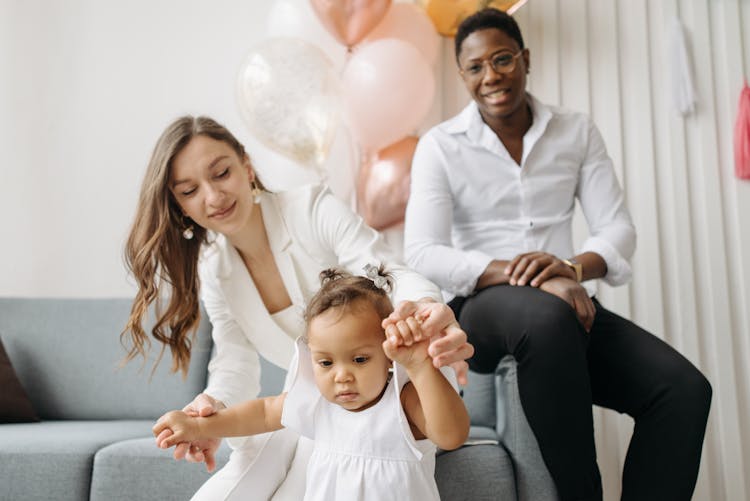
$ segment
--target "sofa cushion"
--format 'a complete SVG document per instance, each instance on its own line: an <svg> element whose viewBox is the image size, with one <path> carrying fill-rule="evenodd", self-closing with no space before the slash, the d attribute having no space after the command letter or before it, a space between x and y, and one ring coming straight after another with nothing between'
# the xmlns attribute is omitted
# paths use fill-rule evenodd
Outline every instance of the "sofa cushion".
<svg viewBox="0 0 750 501"><path fill-rule="evenodd" d="M154 439L150 437L122 441L110 445L97 452L94 458L90 501L149 501L157 498L164 501L182 501L190 498L210 476L203 464L192 464L182 461L175 461L172 456L173 449L164 450L155 447ZM493 489L505 489L496 492L513 492L514 481L512 468L507 453L498 442L494 429L472 425L468 443L479 445L466 446L458 451L440 452L436 467L436 477L442 493L452 495L443 499L470 499L456 495L460 491L464 491L467 484L477 484L482 492L495 492ZM232 451L224 440L217 454L217 470L225 465ZM467 472L472 476L479 476L481 480L472 481L462 478ZM477 474L477 468L491 469L486 476ZM496 499L492 497L480 497L475 499Z"/></svg>
<svg viewBox="0 0 750 501"><path fill-rule="evenodd" d="M503 447L498 445L474 445L447 452L441 452L436 459L435 475L441 499L453 501L494 501L500 499L515 499L515 483L513 466L507 453Z"/></svg>
<svg viewBox="0 0 750 501"><path fill-rule="evenodd" d="M485 427L494 429L497 423L496 386L496 378L494 374L481 374L470 371L468 373L468 383L463 389L463 399L469 413L472 425Z"/></svg>
<svg viewBox="0 0 750 501"><path fill-rule="evenodd" d="M172 450L161 450L155 447L152 437L118 442L102 449L96 455L94 461L90 501L149 501L155 499L162 501L182 501L190 498L210 476L203 464L190 464L172 459ZM466 446L454 451L442 451L437 455L435 476L442 499L476 501L498 499L498 493L515 493L513 468L505 448L499 445L482 444L473 446ZM217 455L217 470L226 464L231 451L224 441Z"/></svg>
<svg viewBox="0 0 750 501"><path fill-rule="evenodd" d="M74 299L0 298L0 327L8 354L19 378L41 419L151 419L170 409L181 408L205 387L208 359L211 349L210 326L204 313L193 347L188 380L183 380L180 374L170 374L171 359L168 350L153 376L151 370L161 345L154 341L148 360L144 363L138 358L122 368L118 367L125 353L118 336L127 321L132 301L128 299Z"/></svg>
<svg viewBox="0 0 750 501"><path fill-rule="evenodd" d="M286 370L278 367L264 358L260 356L261 372L261 387L258 398L269 396L278 395L282 392L287 374Z"/></svg>
<svg viewBox="0 0 750 501"><path fill-rule="evenodd" d="M466 443L470 443L478 441L482 442L487 441L491 441L496 444L499 443L499 437L493 428L482 426L470 425L469 439Z"/></svg>
<svg viewBox="0 0 750 501"><path fill-rule="evenodd" d="M109 444L136 437L149 436L152 424L150 420L139 421L58 421L24 424L5 424L0 427L0 476L2 482L0 499L32 501L52 500L61 501L83 501L89 499L91 473L94 456L99 449Z"/></svg>
<svg viewBox="0 0 750 501"><path fill-rule="evenodd" d="M16 375L11 362L8 357L0 337L0 388L2 388L2 392L0 392L0 423L10 423L35 422L39 420L33 407Z"/></svg>
<svg viewBox="0 0 750 501"><path fill-rule="evenodd" d="M205 465L173 460L172 454L173 449L166 450L157 448L153 438L142 438L115 443L102 449L96 454L94 461L90 501L148 501L156 499L163 501L183 501L189 499L211 475L205 470ZM225 465L231 451L224 440L217 454L217 470Z"/></svg>

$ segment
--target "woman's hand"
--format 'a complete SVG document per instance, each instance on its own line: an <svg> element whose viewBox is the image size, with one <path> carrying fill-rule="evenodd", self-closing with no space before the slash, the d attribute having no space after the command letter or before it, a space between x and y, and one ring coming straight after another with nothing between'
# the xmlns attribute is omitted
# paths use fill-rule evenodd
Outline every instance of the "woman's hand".
<svg viewBox="0 0 750 501"><path fill-rule="evenodd" d="M196 463L205 462L207 471L212 472L216 467L215 454L221 443L221 438L212 438L180 443L176 446L173 455L176 460L184 460ZM182 409L184 412L193 417L198 416L205 417L213 414L219 410L226 407L223 403L204 393L201 393L189 404Z"/></svg>
<svg viewBox="0 0 750 501"><path fill-rule="evenodd" d="M534 287L538 287L553 277L564 277L576 280L576 274L574 270L555 255L539 251L535 251L518 255L514 259L509 262L504 271L509 278L510 285L524 286L528 284Z"/></svg>
<svg viewBox="0 0 750 501"><path fill-rule="evenodd" d="M399 331L397 325L399 321L405 321L409 317L413 316L421 321L420 338L412 341L417 342L424 337L430 338L430 345L428 351L433 360L433 365L437 368L448 365L454 368L459 384L464 385L468 383L467 374L469 365L464 361L473 355L474 349L472 345L468 343L466 334L457 322L452 310L446 304L436 302L428 297L417 302L409 301L401 301L390 316L383 320L382 325L389 339Z"/></svg>
<svg viewBox="0 0 750 501"><path fill-rule="evenodd" d="M595 307L585 288L576 281L568 278L560 277L553 277L543 282L539 288L544 291L553 294L567 302L575 311L580 321L587 332L589 332L593 324L596 311Z"/></svg>

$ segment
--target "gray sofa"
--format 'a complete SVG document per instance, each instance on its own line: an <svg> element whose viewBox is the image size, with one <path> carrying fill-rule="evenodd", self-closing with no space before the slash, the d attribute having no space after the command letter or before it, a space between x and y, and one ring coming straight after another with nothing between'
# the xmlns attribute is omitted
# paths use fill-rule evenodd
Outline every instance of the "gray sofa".
<svg viewBox="0 0 750 501"><path fill-rule="evenodd" d="M149 432L155 418L167 410L181 407L204 388L211 348L210 325L204 318L195 339L188 378L169 373L169 352L154 373L150 373L158 349L154 346L150 360L143 365L137 360L121 368L117 367L124 353L117 337L129 313L130 299L46 299L0 298L0 336L20 381L40 418L41 422L0 425L0 501L78 500L187 500L209 476L203 465L173 461L171 452L157 449ZM472 445L438 455L436 476L443 500L556 500L554 489L520 407L515 382L515 362L507 358L492 375L470 374L471 382L463 395L472 416ZM279 392L285 372L265 363L262 372L263 395ZM227 461L230 449L224 444L219 451L219 467Z"/></svg>

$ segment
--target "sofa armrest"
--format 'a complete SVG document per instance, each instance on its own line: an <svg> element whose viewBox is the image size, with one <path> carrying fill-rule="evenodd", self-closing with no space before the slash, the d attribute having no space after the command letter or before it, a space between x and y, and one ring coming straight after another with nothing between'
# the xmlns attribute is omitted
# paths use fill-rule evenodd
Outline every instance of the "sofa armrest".
<svg viewBox="0 0 750 501"><path fill-rule="evenodd" d="M513 356L507 355L499 363L495 372L496 398L496 412L497 420L495 426L502 443L510 455L515 469L518 501L555 501L559 499L554 483L545 464L536 439L523 411L517 381L517 362Z"/></svg>
<svg viewBox="0 0 750 501"><path fill-rule="evenodd" d="M495 374L480 374L469 370L468 377L468 383L462 390L462 396L470 416L471 424L473 428L485 428L496 432L497 415L496 412L496 378Z"/></svg>

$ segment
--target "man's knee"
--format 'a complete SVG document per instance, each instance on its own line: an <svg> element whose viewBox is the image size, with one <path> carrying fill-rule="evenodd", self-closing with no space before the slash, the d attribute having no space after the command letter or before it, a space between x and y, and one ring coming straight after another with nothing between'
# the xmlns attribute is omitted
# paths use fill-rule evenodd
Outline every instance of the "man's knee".
<svg viewBox="0 0 750 501"><path fill-rule="evenodd" d="M574 308L563 300L554 295L533 287L527 287L503 285L488 288L467 299L460 314L460 324L465 328L478 324L482 324L492 328L505 328L512 324L519 325L525 330L529 328L547 328L560 329L569 326L575 326L577 319Z"/></svg>
<svg viewBox="0 0 750 501"><path fill-rule="evenodd" d="M557 331L566 330L578 330L580 323L573 307L565 301L551 294L541 291L536 301L537 307L535 311L531 311L529 317L529 323L533 325L538 325L539 328L550 328Z"/></svg>
<svg viewBox="0 0 750 501"><path fill-rule="evenodd" d="M684 371L673 387L673 392L675 396L680 402L683 409L698 418L707 416L709 410L712 397L712 388L710 383L707 379L698 369L691 365L690 368Z"/></svg>

